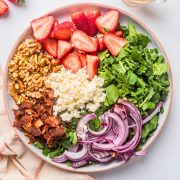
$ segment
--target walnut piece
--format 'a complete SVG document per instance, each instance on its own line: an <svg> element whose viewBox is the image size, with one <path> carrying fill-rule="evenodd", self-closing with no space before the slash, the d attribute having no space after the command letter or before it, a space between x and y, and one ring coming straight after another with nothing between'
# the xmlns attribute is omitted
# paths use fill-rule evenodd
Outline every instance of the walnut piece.
<svg viewBox="0 0 180 180"><path fill-rule="evenodd" d="M56 60L45 52L41 44L34 39L26 39L25 41L20 44L18 48L16 53L11 61L10 61L8 66L9 70L8 72L10 81L9 84L9 92L17 104L19 104L26 100L33 102L37 99L41 98L44 91L46 87L45 88L44 81L45 81L48 74L53 71L59 71L61 68L57 65Z"/></svg>

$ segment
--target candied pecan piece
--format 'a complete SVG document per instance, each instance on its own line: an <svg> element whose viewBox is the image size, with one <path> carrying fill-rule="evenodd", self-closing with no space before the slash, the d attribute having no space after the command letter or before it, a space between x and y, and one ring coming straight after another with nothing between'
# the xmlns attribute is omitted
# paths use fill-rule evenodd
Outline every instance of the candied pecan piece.
<svg viewBox="0 0 180 180"><path fill-rule="evenodd" d="M42 134L45 134L48 130L50 127L50 125L46 124L43 126L42 132L41 130Z"/></svg>
<svg viewBox="0 0 180 180"><path fill-rule="evenodd" d="M19 106L20 108L25 109L31 109L33 104L30 102L22 102Z"/></svg>
<svg viewBox="0 0 180 180"><path fill-rule="evenodd" d="M24 110L20 109L13 109L14 115L16 117L18 117L24 114Z"/></svg>
<svg viewBox="0 0 180 180"><path fill-rule="evenodd" d="M33 119L34 118L30 115L24 115L20 117L19 120L19 122L20 120L22 124L25 124L32 121Z"/></svg>
<svg viewBox="0 0 180 180"><path fill-rule="evenodd" d="M56 127L60 124L60 120L55 117L49 117L45 119L44 122L48 124L52 127Z"/></svg>
<svg viewBox="0 0 180 180"><path fill-rule="evenodd" d="M44 123L39 119L37 120L33 123L36 128L41 128L39 127L43 126Z"/></svg>
<svg viewBox="0 0 180 180"><path fill-rule="evenodd" d="M30 131L32 135L36 136L40 136L41 134L41 132L38 128L32 127L29 129L29 133Z"/></svg>
<svg viewBox="0 0 180 180"><path fill-rule="evenodd" d="M57 138L60 137L64 135L64 128L60 127L59 125L58 127L49 129L49 133L48 131L49 135L53 138Z"/></svg>
<svg viewBox="0 0 180 180"><path fill-rule="evenodd" d="M37 103L39 104L34 105L33 108L34 109L38 112L40 113L44 113L46 110L45 105L43 104Z"/></svg>

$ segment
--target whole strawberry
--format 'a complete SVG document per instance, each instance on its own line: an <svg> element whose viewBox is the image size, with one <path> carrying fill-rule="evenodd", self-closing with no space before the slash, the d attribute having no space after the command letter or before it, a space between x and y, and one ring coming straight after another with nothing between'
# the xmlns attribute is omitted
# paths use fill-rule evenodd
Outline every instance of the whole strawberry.
<svg viewBox="0 0 180 180"><path fill-rule="evenodd" d="M8 0L14 4L19 5L25 3L25 0Z"/></svg>
<svg viewBox="0 0 180 180"><path fill-rule="evenodd" d="M0 16L4 16L8 11L9 8L7 4L4 0L0 0Z"/></svg>

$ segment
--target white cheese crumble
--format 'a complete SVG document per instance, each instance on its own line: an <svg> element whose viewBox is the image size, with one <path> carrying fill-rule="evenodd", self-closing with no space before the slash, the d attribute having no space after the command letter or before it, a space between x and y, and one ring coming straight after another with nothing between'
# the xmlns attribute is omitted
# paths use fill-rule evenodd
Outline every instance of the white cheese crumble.
<svg viewBox="0 0 180 180"><path fill-rule="evenodd" d="M80 113L85 109L89 110L91 112L95 112L100 106L102 102L104 102L106 95L103 88L104 81L103 79L96 76L91 80L88 80L88 76L85 69L81 69L75 74L68 70L66 70L63 66L61 70L59 73L51 73L45 83L47 87L52 88L54 91L54 96L58 98L57 99L56 103L53 107L54 115L56 115L59 113L63 121L71 121L72 117L78 118L80 117Z"/></svg>

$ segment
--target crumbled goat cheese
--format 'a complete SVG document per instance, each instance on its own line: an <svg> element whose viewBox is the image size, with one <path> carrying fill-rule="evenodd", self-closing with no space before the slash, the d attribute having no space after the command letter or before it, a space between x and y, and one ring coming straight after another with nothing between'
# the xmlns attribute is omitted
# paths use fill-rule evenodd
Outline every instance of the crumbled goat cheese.
<svg viewBox="0 0 180 180"><path fill-rule="evenodd" d="M88 80L88 76L85 69L81 69L75 74L68 70L62 67L61 71L58 73L51 73L45 83L47 87L53 88L54 92L54 96L58 98L57 99L56 103L53 107L54 115L56 115L59 113L63 121L70 121L74 117L79 118L82 110L85 109L89 110L91 112L95 112L100 106L102 102L104 102L106 95L103 88L104 81L103 79L96 76L91 80Z"/></svg>

